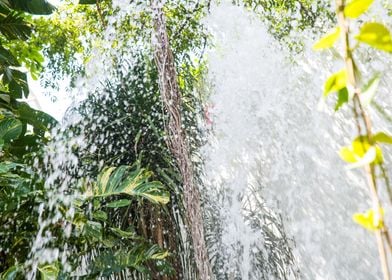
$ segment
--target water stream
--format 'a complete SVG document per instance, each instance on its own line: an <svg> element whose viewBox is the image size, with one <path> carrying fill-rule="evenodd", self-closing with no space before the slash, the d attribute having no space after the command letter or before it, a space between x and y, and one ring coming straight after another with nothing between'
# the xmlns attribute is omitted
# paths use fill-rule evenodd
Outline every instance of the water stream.
<svg viewBox="0 0 392 280"><path fill-rule="evenodd" d="M331 102L320 103L323 80L338 65L333 60L333 53L323 56L309 52L311 39L305 43L305 51L299 55L292 55L270 36L264 25L253 13L224 1L218 5L212 5L210 14L203 21L213 36L213 45L208 52L208 77L211 93L208 109L211 133L202 151L204 159L204 187L207 236L213 268L217 279L365 279L380 279L378 256L373 236L353 223L351 214L369 209L366 184L360 172L346 170L336 151L355 134L355 128L350 119L351 111L347 108L338 113L333 113ZM72 145L85 146L83 135L78 135L65 145L61 140L53 143L46 159L54 171L47 178L48 188L61 180L63 188L54 190L48 205L50 211L60 211L56 206L59 201L72 204L72 199L79 194L63 195L76 174L64 174L62 165L78 168L79 163L72 153ZM66 264L67 253L45 248L51 237L50 232L42 232L48 223L56 223L59 217L55 215L47 221L41 220L42 229L34 242L31 262L35 271L34 264L63 257ZM83 92L96 91L99 83L106 78L111 66L104 63L105 57L100 52L87 68L89 79L80 81L79 87L84 88ZM116 18L109 22L105 36L110 50L110 42L115 39ZM81 121L77 115L68 114L65 127ZM378 70L390 70L391 61L386 60L375 65ZM120 19L130 11L129 7L122 6L122 1L114 1L123 12L119 14ZM392 128L379 115L375 118L377 126ZM380 93L382 98L388 93L384 86ZM383 82L392 80L391 74L387 74ZM128 48L146 47L130 44ZM97 118L97 125L107 120ZM107 57L116 56L114 49ZM365 74L374 70L366 68ZM381 59L375 54L373 59ZM29 278L34 279L34 271Z"/></svg>
<svg viewBox="0 0 392 280"><path fill-rule="evenodd" d="M213 90L210 98L214 133L206 150L207 188L216 213L222 218L219 240L224 251L217 253L224 259L220 265L224 279L234 279L226 275L237 275L238 279L262 279L251 267L256 261L255 253L266 255L272 252L265 242L265 231L260 224L251 223L255 213L262 212L283 216L283 223L275 225L283 229L288 238L292 238L294 242L274 243L275 248L287 246L292 249L293 256L282 260L268 259L276 266L283 261L288 279L379 279L380 273L374 237L354 223L351 218L353 213L367 210L369 204L366 183L360 172L346 170L336 151L356 132L353 123L349 121L351 111L347 108L338 113L333 113L332 101L319 102L324 78L337 67L331 54L322 56L307 51L311 45L311 39L305 42L305 52L291 58L267 32L265 26L251 13L227 3L214 7L207 19L207 24L213 32L216 46L209 53L209 74ZM267 269L263 279L284 279L282 275L271 274L271 270ZM385 61L377 66L385 70L390 68L390 61ZM261 198L264 206L248 206ZM391 126L376 116L378 125ZM230 274L230 268L238 274ZM278 240L281 235L273 233ZM293 273L298 268L299 274Z"/></svg>

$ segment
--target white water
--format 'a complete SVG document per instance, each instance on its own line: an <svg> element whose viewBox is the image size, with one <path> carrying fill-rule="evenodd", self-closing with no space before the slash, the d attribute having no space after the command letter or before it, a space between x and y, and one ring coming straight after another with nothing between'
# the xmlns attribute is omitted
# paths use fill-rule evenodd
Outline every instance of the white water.
<svg viewBox="0 0 392 280"><path fill-rule="evenodd" d="M218 265L218 272L226 277L221 279L261 279L262 275L252 269L259 248L266 257L265 240L259 226L250 225L249 213L259 210L274 217L280 214L284 217L284 224L287 235L295 240L295 246L291 243L302 279L378 279L380 275L377 254L373 237L351 221L351 214L368 209L367 192L363 179L356 171L346 172L336 152L355 133L351 122L342 120L344 115L351 116L348 109L342 114L333 115L331 109L317 110L323 80L336 64L317 55L306 53L302 58L296 58L300 66L294 66L285 59L287 53L278 49L279 44L270 37L262 24L249 13L227 4L214 7L206 22L215 36L216 46L209 54L210 79L213 84L213 93L211 97L214 135L205 150L206 158L206 189L219 212L222 222L221 246L212 254L223 256L224 265ZM90 79L82 80L79 85L86 92L93 90L106 76L110 65L105 65L100 53L88 67ZM55 250L45 250L45 243L51 236L42 236L39 232L34 249L38 250L37 263L58 258L59 252ZM52 164L59 165L76 160L59 142L52 152ZM296 265L289 264L285 269L289 278L295 278ZM49 179L49 183L63 177L59 166ZM106 37L109 49L115 30L109 25ZM64 189L59 189L51 202L55 204ZM265 207L261 209L255 203L256 198L263 201ZM55 216L51 221L42 221L42 229L49 223L57 221ZM74 143L83 146L83 138L75 138ZM64 188L70 178L64 177ZM267 273L267 280L276 277ZM108 57L115 55L113 49ZM329 101L327 108L333 108Z"/></svg>
<svg viewBox="0 0 392 280"><path fill-rule="evenodd" d="M361 175L361 171L346 171L336 152L343 145L347 144L355 133L350 108L344 108L342 113L333 113L333 104L330 99L324 106L319 106L323 80L339 66L340 61L334 62L331 55L320 55L307 51L300 57L295 57L297 67L285 60L288 53L278 49L278 43L273 40L259 20L243 9L224 3L213 8L206 21L214 36L217 46L208 54L210 76L213 86L211 101L214 134L205 150L206 160L206 192L223 219L221 241L225 250L216 254L224 254L225 264L218 265L222 272L235 276L235 265L239 266L238 279L261 279L252 269L254 248L263 244L262 234L246 222L247 208L246 199L254 200L255 193L250 190L256 181L260 186L257 193L274 212L283 214L286 233L296 241L293 248L301 279L377 279L381 277L377 252L374 237L352 221L352 213L365 211L370 205L365 181ZM382 69L390 68L390 62L384 60ZM243 248L242 254L238 254L238 246ZM387 125L378 118L378 124ZM267 279L275 279L271 274Z"/></svg>

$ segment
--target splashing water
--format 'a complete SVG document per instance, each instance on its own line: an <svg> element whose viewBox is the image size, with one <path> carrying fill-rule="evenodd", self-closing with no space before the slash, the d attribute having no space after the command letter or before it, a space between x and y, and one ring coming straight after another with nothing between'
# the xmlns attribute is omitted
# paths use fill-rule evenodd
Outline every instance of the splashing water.
<svg viewBox="0 0 392 280"><path fill-rule="evenodd" d="M350 215L368 208L366 183L360 172L346 171L336 151L348 141L347 136L354 135L355 128L350 121L351 111L347 108L333 116L327 107L318 105L323 79L337 67L330 55L322 58L305 50L301 56L294 57L295 64L285 59L289 53L281 49L268 33L260 21L244 10L226 2L213 8L206 20L217 44L209 55L209 73L213 86L211 98L214 132L205 150L206 164L206 190L211 211L223 220L216 227L214 234L219 235L214 241L221 244L220 251L211 252L222 279L349 279L378 279L380 275L377 250L373 236L353 223ZM277 251L281 246L294 252L283 259L283 250L277 259L268 258L269 265L275 268L283 264L284 272L278 273L270 268L259 275L254 267L258 255L271 256L271 249L266 241L266 231L275 225L295 241L295 246L289 241L272 243ZM264 211L274 217L282 215L284 222L270 225L252 223L253 215ZM266 207L250 211L248 206L261 199ZM388 69L392 62L384 60L378 68ZM376 117L377 125L388 126L385 122ZM272 235L279 239L280 235L272 230ZM300 274L296 273L298 264Z"/></svg>
<svg viewBox="0 0 392 280"><path fill-rule="evenodd" d="M204 192L206 196L206 219L211 255L217 279L377 279L380 274L376 249L371 235L357 227L351 220L351 214L367 208L367 189L363 179L357 172L345 170L336 152L354 132L354 126L344 117L351 113L347 110L332 116L327 109L317 110L323 77L336 66L330 57L322 59L316 55L305 52L302 57L295 57L295 64L286 59L288 53L281 49L257 18L240 8L227 3L223 3L213 7L205 22L214 36L216 46L208 52L209 76L212 85L211 106L213 132L204 150L205 164ZM46 184L49 190L61 180L61 187L53 190L46 208L40 207L40 230L34 243L31 258L32 271L27 277L34 280L37 264L60 259L64 266L67 262L67 250L49 249L52 234L45 230L48 225L60 221L60 204L69 205L67 216L72 217L72 202L82 194L76 192L68 193L68 186L73 184L80 163L72 151L74 144L82 148L86 146L84 134L54 141L50 147L46 159L53 172L46 177ZM96 53L87 68L87 79L81 79L77 87L84 89L82 93L78 92L78 101L85 99L88 92L99 90L98 84L107 78L112 66L108 62L114 57L125 58L126 54L117 54L110 44L116 39L116 24L125 16L146 8L140 6L124 5L125 1L114 1L120 12L110 19L104 32L105 52ZM80 116L70 115L62 125L68 127L81 122ZM139 45L129 42L129 50L149 47L142 41ZM386 127L386 123L378 116L376 124ZM381 68L386 70L392 62L386 60ZM47 219L45 212L55 213ZM97 125L106 120L97 118ZM71 228L64 227L66 235ZM64 174L64 164L69 172ZM384 79L392 80L391 74Z"/></svg>

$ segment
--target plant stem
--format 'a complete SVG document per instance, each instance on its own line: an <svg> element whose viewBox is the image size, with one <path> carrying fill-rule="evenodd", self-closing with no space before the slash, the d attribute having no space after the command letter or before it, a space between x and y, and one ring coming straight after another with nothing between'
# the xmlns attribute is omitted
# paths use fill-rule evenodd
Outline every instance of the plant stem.
<svg viewBox="0 0 392 280"><path fill-rule="evenodd" d="M349 29L348 22L345 17L344 12L345 4L345 0L336 0L336 5L338 21L341 31L341 35L343 43L343 52L348 83L347 87L349 91L353 91L353 98L355 118L359 136L362 136L362 129L361 120L364 125L367 139L369 143L372 143L372 127L370 119L363 107L360 98L360 89L358 88L357 79L355 71L355 66L352 53L350 46ZM373 206L373 210L377 219L382 221L382 215L381 211L382 207L377 191L377 180L375 172L375 164L369 164L365 166L366 174ZM375 230L376 238L384 280L389 280L390 276L386 250L383 238L389 236L386 227L381 227L383 228Z"/></svg>

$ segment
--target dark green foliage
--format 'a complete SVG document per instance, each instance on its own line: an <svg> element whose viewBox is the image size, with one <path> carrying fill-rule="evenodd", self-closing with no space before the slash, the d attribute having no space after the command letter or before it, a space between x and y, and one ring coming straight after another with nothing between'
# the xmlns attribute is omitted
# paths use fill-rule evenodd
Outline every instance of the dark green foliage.
<svg viewBox="0 0 392 280"><path fill-rule="evenodd" d="M13 9L23 11L31 14L40 15L48 15L52 13L55 9L55 7L45 0L0 0L1 5L6 5Z"/></svg>

